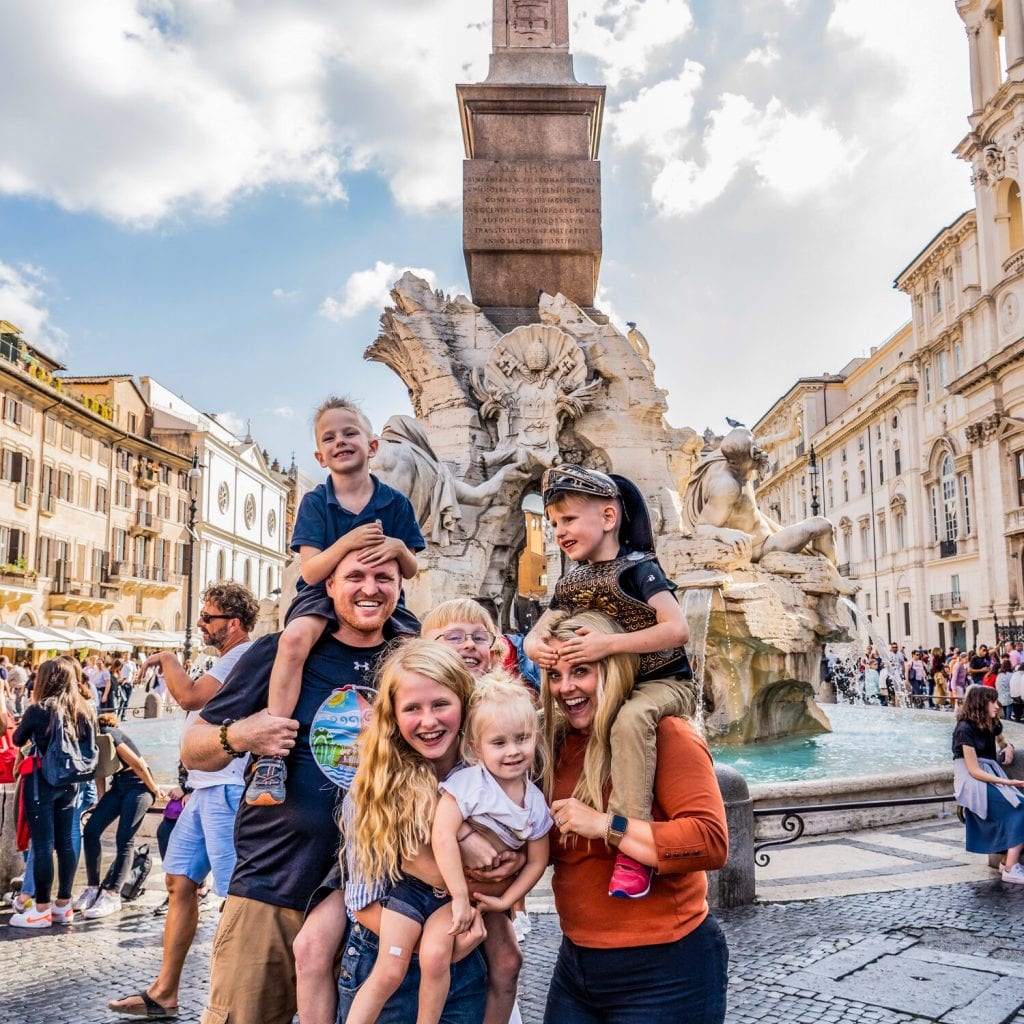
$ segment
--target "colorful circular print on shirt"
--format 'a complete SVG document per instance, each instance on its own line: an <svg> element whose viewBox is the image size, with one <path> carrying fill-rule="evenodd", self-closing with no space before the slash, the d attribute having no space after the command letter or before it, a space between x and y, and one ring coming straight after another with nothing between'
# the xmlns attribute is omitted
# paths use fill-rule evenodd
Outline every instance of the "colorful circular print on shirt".
<svg viewBox="0 0 1024 1024"><path fill-rule="evenodd" d="M314 759L325 776L335 785L344 789L350 788L358 765L358 745L360 734L369 722L372 712L371 703L354 687L349 686L335 691L319 707L310 726L310 745ZM367 693L372 695L373 691L367 688Z"/></svg>

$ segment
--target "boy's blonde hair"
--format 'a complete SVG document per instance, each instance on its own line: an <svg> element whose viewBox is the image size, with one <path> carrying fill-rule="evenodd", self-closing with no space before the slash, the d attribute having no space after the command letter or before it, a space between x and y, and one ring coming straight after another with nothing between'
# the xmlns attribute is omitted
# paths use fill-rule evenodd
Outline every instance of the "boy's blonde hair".
<svg viewBox="0 0 1024 1024"><path fill-rule="evenodd" d="M362 409L355 401L345 396L329 395L315 410L312 419L314 439L319 444L318 429L318 424L323 415L329 411L336 410L349 411L370 440L374 439L374 432L371 422Z"/></svg>
<svg viewBox="0 0 1024 1024"><path fill-rule="evenodd" d="M354 858L361 874L374 882L399 878L402 860L414 856L420 846L430 841L431 827L438 796L438 778L431 764L409 746L398 729L395 696L407 673L417 673L449 689L461 705L463 721L475 685L460 656L445 643L417 638L404 642L386 660L381 669L378 695L374 704L372 718L359 743L359 764L351 789L354 808Z"/></svg>
<svg viewBox="0 0 1024 1024"><path fill-rule="evenodd" d="M421 630L423 634L443 630L454 623L468 623L482 626L497 637L497 628L490 614L476 601L470 598L456 598L444 602L433 609L422 619Z"/></svg>
<svg viewBox="0 0 1024 1024"><path fill-rule="evenodd" d="M570 491L563 491L544 505L544 517L548 519L548 511L573 501L588 505L611 506L616 510L617 518L615 529L616 538L620 535L624 520L624 508L621 498L592 495Z"/></svg>
<svg viewBox="0 0 1024 1024"><path fill-rule="evenodd" d="M583 767L572 796L597 810L604 810L604 791L610 779L611 755L611 730L616 716L633 688L639 665L638 655L621 653L611 655L595 664L598 675L595 714L585 748ZM544 746L549 759L544 772L544 792L548 801L552 801L553 781L553 767L557 757L557 749L567 729L566 722L551 693L547 670L542 673L541 702L544 726ZM586 628L592 632L608 635L624 632L617 623L598 611L585 610L552 619L547 636L555 640L563 641L575 638L577 629Z"/></svg>
<svg viewBox="0 0 1024 1024"><path fill-rule="evenodd" d="M463 761L470 765L479 763L477 752L480 731L486 723L500 719L510 722L516 731L532 733L539 741L539 729L538 712L530 692L525 684L512 678L504 671L494 670L477 679L467 713L461 753ZM542 756L543 744L537 743L537 759L543 764ZM531 778L538 765L529 766Z"/></svg>

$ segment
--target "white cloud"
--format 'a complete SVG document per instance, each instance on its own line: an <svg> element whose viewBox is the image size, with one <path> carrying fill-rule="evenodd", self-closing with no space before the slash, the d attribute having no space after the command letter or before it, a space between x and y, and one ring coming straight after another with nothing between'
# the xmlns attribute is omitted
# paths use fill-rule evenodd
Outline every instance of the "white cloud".
<svg viewBox="0 0 1024 1024"><path fill-rule="evenodd" d="M336 322L352 317L368 308L382 308L391 302L390 291L395 282L408 270L427 281L432 288L436 287L436 274L430 269L399 266L391 263L378 260L372 269L357 271L350 275L345 284L340 300L329 296L324 299L319 310L321 316Z"/></svg>
<svg viewBox="0 0 1024 1024"><path fill-rule="evenodd" d="M273 408L272 411L273 415L282 419L290 419L296 417L296 412L294 408L288 405L284 405Z"/></svg>
<svg viewBox="0 0 1024 1024"><path fill-rule="evenodd" d="M219 412L213 414L214 418L224 427L237 437L242 438L248 434L249 428L248 420L231 410Z"/></svg>
<svg viewBox="0 0 1024 1024"><path fill-rule="evenodd" d="M767 67L778 62L781 56L779 51L775 45L767 42L764 46L754 48L748 53L744 59L744 64L753 64Z"/></svg>
<svg viewBox="0 0 1024 1024"><path fill-rule="evenodd" d="M578 0L573 9L571 47L576 52L591 56L601 64L604 79L612 89L625 79L640 78L647 72L654 54L685 36L693 26L693 18L688 3L683 0Z"/></svg>
<svg viewBox="0 0 1024 1024"><path fill-rule="evenodd" d="M721 97L717 108L710 113L700 145L700 160L687 155L694 141L686 130L700 76L690 64L680 78L642 91L636 100L622 105L615 118L615 135L623 143L641 147L656 170L650 193L657 209L664 215L685 215L704 208L719 198L743 167L752 167L761 183L785 200L794 201L819 191L839 177L846 177L861 157L859 145L845 138L816 109L800 115L788 110L774 96L762 110L745 96L727 93ZM673 107L677 111L675 124L670 120Z"/></svg>
<svg viewBox="0 0 1024 1024"><path fill-rule="evenodd" d="M41 286L49 280L44 269L26 262L16 267L0 261L0 319L8 320L20 329L26 342L57 359L62 359L67 351L67 334L50 322L50 313L47 307L47 296Z"/></svg>
<svg viewBox="0 0 1024 1024"><path fill-rule="evenodd" d="M651 156L665 160L672 158L685 144L697 94L701 85L704 69L700 64L687 60L677 78L662 81L651 87L641 89L635 99L625 101L608 116L609 128L616 141L623 146L638 146Z"/></svg>
<svg viewBox="0 0 1024 1024"><path fill-rule="evenodd" d="M72 211L88 211L130 226L147 227L190 210L215 215L249 194L272 187L292 187L311 200L344 200L344 175L351 170L373 168L386 177L399 204L419 210L458 200L460 132L451 90L452 80L483 78L488 48L487 26L469 24L467 0L442 0L418 6L403 0L380 0L375 5L323 4L321 0L239 6L202 0L79 0L71 6L55 0L0 6L0 35L20 42L5 55L5 86L0 95L5 144L0 160L0 193L41 197Z"/></svg>
<svg viewBox="0 0 1024 1024"><path fill-rule="evenodd" d="M272 297L277 300L284 303L294 303L299 297L301 293L297 290L286 290L279 287L273 289L272 293Z"/></svg>

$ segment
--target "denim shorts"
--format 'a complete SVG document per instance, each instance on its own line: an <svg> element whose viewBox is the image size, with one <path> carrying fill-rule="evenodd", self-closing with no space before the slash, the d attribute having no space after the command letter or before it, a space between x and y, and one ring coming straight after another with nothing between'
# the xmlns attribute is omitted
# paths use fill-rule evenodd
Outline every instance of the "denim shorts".
<svg viewBox="0 0 1024 1024"><path fill-rule="evenodd" d="M465 958L451 966L450 989L439 1024L482 1024L485 1010L487 982L486 962L478 947ZM358 923L351 923L344 944L338 983L339 1004L337 1024L344 1024L356 992L369 975L376 961L378 950L378 936ZM405 977L398 989L387 1002L377 1019L378 1024L408 1024L417 1018L419 981L420 977L418 959L414 956Z"/></svg>
<svg viewBox="0 0 1024 1024"><path fill-rule="evenodd" d="M447 893L440 897L433 887L414 877L403 874L401 878L381 901L381 905L387 909L413 920L422 926L434 912L451 902L451 896Z"/></svg>
<svg viewBox="0 0 1024 1024"><path fill-rule="evenodd" d="M212 869L213 875L213 890L220 897L226 896L236 858L234 839L235 818L244 790L243 784L213 786L196 789L185 804L170 836L163 864L164 873L185 876L200 886Z"/></svg>

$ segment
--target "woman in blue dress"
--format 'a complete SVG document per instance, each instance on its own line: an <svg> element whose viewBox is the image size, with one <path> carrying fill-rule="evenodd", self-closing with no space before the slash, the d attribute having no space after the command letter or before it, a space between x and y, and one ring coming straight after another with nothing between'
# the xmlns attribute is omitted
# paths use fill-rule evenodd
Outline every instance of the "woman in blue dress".
<svg viewBox="0 0 1024 1024"><path fill-rule="evenodd" d="M957 714L952 743L954 763L954 789L958 803L963 807L966 826L966 848L968 852L989 854L1007 851L1002 876L1004 882L1024 885L1024 866L1020 862L1024 839L1024 801L1020 792L1024 787L1024 780L1009 780L997 755L997 737L1001 736L1000 706L995 688L971 685ZM1006 764L1013 762L1013 746L1007 743L1003 747L1003 759Z"/></svg>

